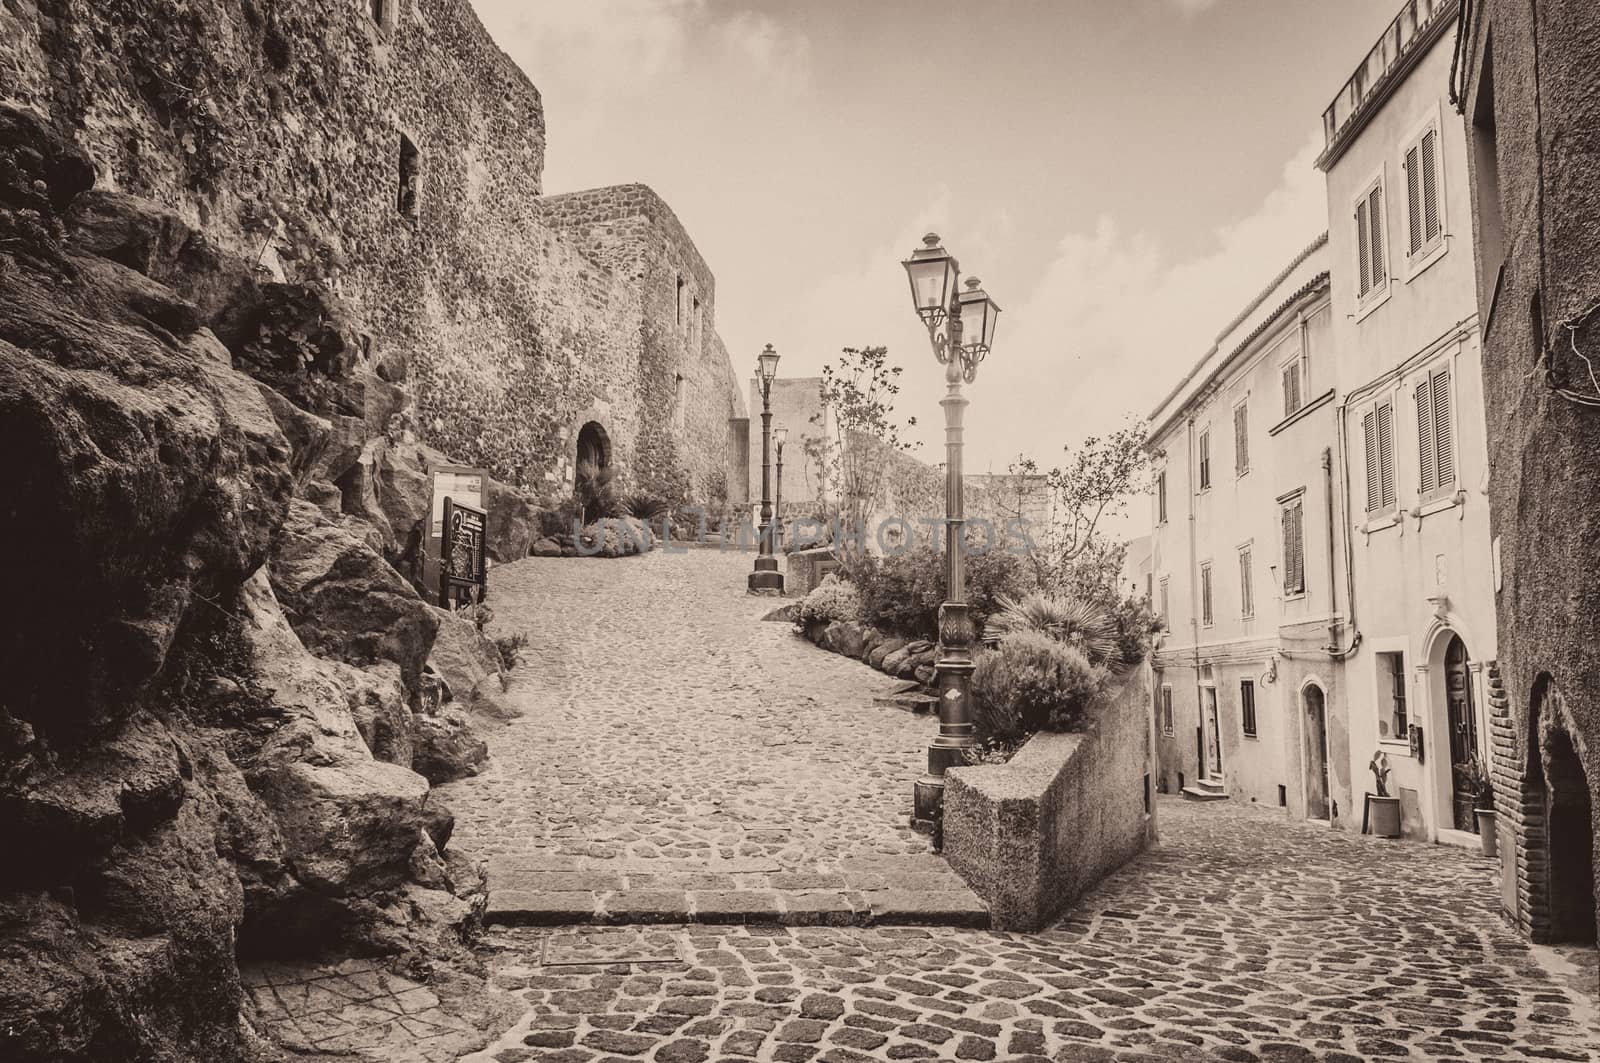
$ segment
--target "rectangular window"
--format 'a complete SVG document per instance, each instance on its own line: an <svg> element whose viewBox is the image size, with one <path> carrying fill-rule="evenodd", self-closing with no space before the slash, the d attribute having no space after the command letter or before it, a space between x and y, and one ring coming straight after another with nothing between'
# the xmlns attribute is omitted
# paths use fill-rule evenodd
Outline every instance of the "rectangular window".
<svg viewBox="0 0 1600 1063"><path fill-rule="evenodd" d="M1354 217L1356 230L1358 298L1364 300L1372 293L1383 288L1387 280L1385 232L1383 209L1383 182L1379 178L1357 204Z"/></svg>
<svg viewBox="0 0 1600 1063"><path fill-rule="evenodd" d="M1166 473L1164 469L1157 474L1156 487L1158 518L1158 524L1164 524L1168 521L1166 482Z"/></svg>
<svg viewBox="0 0 1600 1063"><path fill-rule="evenodd" d="M1172 697L1172 688L1164 685L1161 689L1161 723L1163 734L1170 737L1174 735L1175 731Z"/></svg>
<svg viewBox="0 0 1600 1063"><path fill-rule="evenodd" d="M1370 514L1394 509L1396 502L1394 473L1393 418L1392 403L1386 401L1378 404L1364 415L1362 421L1365 447L1366 511Z"/></svg>
<svg viewBox="0 0 1600 1063"><path fill-rule="evenodd" d="M1248 421L1247 404L1242 403L1234 408L1234 424L1236 476L1244 476L1249 470Z"/></svg>
<svg viewBox="0 0 1600 1063"><path fill-rule="evenodd" d="M1160 580L1160 615L1164 621L1168 621L1170 626L1170 579L1165 577Z"/></svg>
<svg viewBox="0 0 1600 1063"><path fill-rule="evenodd" d="M1286 417L1298 411L1303 403L1302 372L1301 361L1298 354L1294 359L1281 367L1284 399L1284 416Z"/></svg>
<svg viewBox="0 0 1600 1063"><path fill-rule="evenodd" d="M1453 446L1451 406L1450 371L1446 366L1434 371L1418 384L1415 392L1419 449L1419 492L1425 500L1446 494L1454 487L1456 480Z"/></svg>
<svg viewBox="0 0 1600 1063"><path fill-rule="evenodd" d="M1241 680L1240 691L1241 718L1244 735L1248 737L1258 737L1258 731L1255 700L1255 687L1254 680Z"/></svg>
<svg viewBox="0 0 1600 1063"><path fill-rule="evenodd" d="M1202 609L1202 624L1206 627L1212 626L1214 621L1213 609L1212 576L1211 564L1207 562L1200 566L1201 599Z"/></svg>
<svg viewBox="0 0 1600 1063"><path fill-rule="evenodd" d="M1285 596L1296 596L1305 593L1303 521L1303 501L1298 498L1282 506L1283 567L1284 590Z"/></svg>
<svg viewBox="0 0 1600 1063"><path fill-rule="evenodd" d="M1241 618L1248 619L1253 618L1253 601L1252 546L1244 546L1239 552Z"/></svg>
<svg viewBox="0 0 1600 1063"><path fill-rule="evenodd" d="M1380 705L1381 712L1379 722L1380 737L1396 740L1404 740L1408 734L1408 714L1406 698L1406 679L1403 652L1383 652L1376 655L1379 669Z"/></svg>
<svg viewBox="0 0 1600 1063"><path fill-rule="evenodd" d="M1199 441L1199 487L1201 491L1209 489L1211 481L1210 472L1210 433L1209 428L1200 432Z"/></svg>
<svg viewBox="0 0 1600 1063"><path fill-rule="evenodd" d="M1442 222L1439 167L1439 135L1436 127L1430 127L1406 149L1403 166L1406 175L1407 217L1407 257L1417 257L1432 251L1442 240Z"/></svg>

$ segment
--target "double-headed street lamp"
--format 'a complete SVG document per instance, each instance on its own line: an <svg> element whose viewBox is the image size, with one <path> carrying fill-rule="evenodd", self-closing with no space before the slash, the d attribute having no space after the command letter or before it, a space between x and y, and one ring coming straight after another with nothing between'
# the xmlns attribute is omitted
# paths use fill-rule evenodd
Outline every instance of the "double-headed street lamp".
<svg viewBox="0 0 1600 1063"><path fill-rule="evenodd" d="M770 480L771 474L771 420L770 397L780 356L769 342L758 357L757 371L762 399L762 495L759 552L752 572L747 576L747 588L750 593L773 591L781 594L784 588L784 577L778 569L778 562L773 553L771 531L773 511Z"/></svg>
<svg viewBox="0 0 1600 1063"><path fill-rule="evenodd" d="M938 614L939 649L936 667L939 696L939 734L928 746L928 772L914 784L914 823L921 829L932 829L941 812L946 768L963 764L966 750L975 745L970 689L976 631L966 600L964 582L964 500L962 466L962 416L969 401L962 396L962 384L974 382L978 365L991 350L999 307L983 292L977 278L969 278L961 291L959 263L941 247L937 234L927 234L922 247L903 263L908 273L915 309L927 328L935 357L945 368L947 395L941 400L946 422L946 598Z"/></svg>
<svg viewBox="0 0 1600 1063"><path fill-rule="evenodd" d="M776 454L776 481L774 511L775 515L774 534L774 545L776 549L782 549L784 529L784 523L782 513L782 494L783 456L788 430L781 422L772 431Z"/></svg>

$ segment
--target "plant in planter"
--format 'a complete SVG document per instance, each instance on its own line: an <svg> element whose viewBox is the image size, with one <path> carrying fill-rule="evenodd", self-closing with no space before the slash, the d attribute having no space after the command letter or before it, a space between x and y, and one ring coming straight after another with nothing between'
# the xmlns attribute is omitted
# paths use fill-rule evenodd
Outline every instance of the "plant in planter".
<svg viewBox="0 0 1600 1063"><path fill-rule="evenodd" d="M1459 767L1465 787L1474 795L1474 815L1483 854L1492 857L1497 855L1497 818L1492 777L1487 767L1474 752L1465 764Z"/></svg>
<svg viewBox="0 0 1600 1063"><path fill-rule="evenodd" d="M1378 749L1368 766L1374 775L1376 792L1367 796L1372 832L1377 836L1391 838L1400 836L1401 830L1400 804L1398 798L1388 794L1388 781L1391 770L1386 753Z"/></svg>

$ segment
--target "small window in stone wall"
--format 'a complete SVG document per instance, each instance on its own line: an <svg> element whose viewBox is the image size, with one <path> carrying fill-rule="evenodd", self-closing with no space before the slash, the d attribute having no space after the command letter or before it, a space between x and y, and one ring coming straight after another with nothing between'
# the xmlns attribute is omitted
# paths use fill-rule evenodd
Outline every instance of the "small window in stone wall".
<svg viewBox="0 0 1600 1063"><path fill-rule="evenodd" d="M692 340L698 341L700 334L701 312L700 302L697 296L692 299L692 310L690 322L690 336Z"/></svg>
<svg viewBox="0 0 1600 1063"><path fill-rule="evenodd" d="M420 162L420 153L410 139L402 133L400 141L399 166L399 186L397 202L397 208L402 215L410 219L417 219L419 211Z"/></svg>
<svg viewBox="0 0 1600 1063"><path fill-rule="evenodd" d="M685 300L686 288L684 280L680 273L677 277L676 286L676 322L681 326L684 321Z"/></svg>
<svg viewBox="0 0 1600 1063"><path fill-rule="evenodd" d="M385 33L394 30L398 6L401 0L367 0L368 12L373 21Z"/></svg>

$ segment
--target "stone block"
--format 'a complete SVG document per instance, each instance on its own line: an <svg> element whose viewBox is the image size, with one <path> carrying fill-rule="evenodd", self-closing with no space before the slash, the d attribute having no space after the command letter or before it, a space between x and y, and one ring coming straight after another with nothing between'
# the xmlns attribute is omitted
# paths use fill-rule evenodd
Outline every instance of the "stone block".
<svg viewBox="0 0 1600 1063"><path fill-rule="evenodd" d="M1145 810L1144 777L1149 759L1148 689L1141 675L1126 682L1094 710L1096 725L1089 733L1036 735L1007 764L954 768L947 773L944 806L944 856L989 909L994 930L1035 931L1048 924L1093 885L1143 850L1154 836L1153 820Z"/></svg>
<svg viewBox="0 0 1600 1063"><path fill-rule="evenodd" d="M537 892L497 889L490 892L484 918L486 923L516 926L550 926L592 922L596 917L596 897L595 893L576 891L554 892Z"/></svg>
<svg viewBox="0 0 1600 1063"><path fill-rule="evenodd" d="M725 891L697 891L692 895L693 921L708 924L740 924L748 922L772 922L778 918L780 910L778 895L771 890L729 890Z"/></svg>

